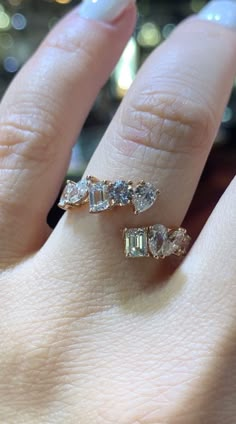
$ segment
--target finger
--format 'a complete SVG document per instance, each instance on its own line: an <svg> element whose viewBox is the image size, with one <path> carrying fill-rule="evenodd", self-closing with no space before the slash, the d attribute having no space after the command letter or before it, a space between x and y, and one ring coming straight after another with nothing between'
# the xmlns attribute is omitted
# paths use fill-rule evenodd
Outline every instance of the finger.
<svg viewBox="0 0 236 424"><path fill-rule="evenodd" d="M219 301L223 302L226 309L228 306L228 302L235 302L236 297L236 293L233 282L235 281L236 269L236 256L235 252L236 234L236 214L235 210L236 198L236 177L231 184L221 199L211 216L196 243L191 253L186 260L184 265L184 269L188 269L188 275L191 271L192 283L189 287L189 291L194 291L193 300L194 302L196 292L198 292L198 303L200 298L205 299L205 304L209 304L219 305ZM201 275L205 276L204 288L196 284ZM219 299L216 298L218 295Z"/></svg>
<svg viewBox="0 0 236 424"><path fill-rule="evenodd" d="M150 222L157 219L169 226L179 225L183 220L192 198L219 126L231 91L236 70L236 34L223 27L194 18L183 23L175 32L170 39L159 48L146 63L108 130L88 167L87 174L109 179L123 178L137 181L144 180L151 181L160 189L161 195L159 203L149 213ZM140 223L144 218L140 216Z"/></svg>
<svg viewBox="0 0 236 424"><path fill-rule="evenodd" d="M155 326L159 341L167 334L169 343L166 363L174 363L177 357L176 365L172 370L170 379L177 380L179 371L184 365L184 382L180 385L182 390L180 407L184 414L176 422L183 422L183 416L197 416L198 411L202 410L206 416L206 421L219 422L232 422L232 418L235 414L235 369L235 348L236 294L235 280L236 272L236 257L235 253L236 237L236 177L231 184L221 199L208 221L195 245L179 270L165 289L149 299L149 310L159 309L165 302L166 312L165 323L160 326L160 318L158 314ZM159 380L160 384L165 381L166 375L164 370ZM168 399L170 399L173 387L171 386L169 392ZM139 306L142 310L145 305ZM191 390L188 389L191 381Z"/></svg>
<svg viewBox="0 0 236 424"><path fill-rule="evenodd" d="M0 224L2 249L0 255L2 261L18 257L38 247L45 236L47 213L57 195L69 161L71 149L77 137L78 133L99 90L106 81L134 27L135 19L134 0L124 0L118 3L97 2L95 6L88 0L83 5L64 18L52 31L32 58L18 75L4 97L0 109L0 146L1 150L0 167L0 199L1 203Z"/></svg>
<svg viewBox="0 0 236 424"><path fill-rule="evenodd" d="M159 222L169 226L178 226L183 219L189 205L220 123L222 114L230 93L236 69L236 33L223 26L193 18L179 26L167 42L154 53L143 67L89 165L87 173L109 180L122 179L138 181L143 179L153 182L161 191L160 201L149 212L135 218L128 207L97 216L88 216L85 209L68 215L61 222L46 248L46 252L60 258L59 269L66 275L74 260L75 267L84 268L83 285L87 281L87 291L91 293L90 285L95 286L100 281L104 290L108 290L113 281L116 286L115 291L118 296L125 291L138 291L156 281L156 261L146 260L146 267L143 261L124 261L123 246L121 229L125 227L145 226ZM96 261L91 264L91 256Z"/></svg>

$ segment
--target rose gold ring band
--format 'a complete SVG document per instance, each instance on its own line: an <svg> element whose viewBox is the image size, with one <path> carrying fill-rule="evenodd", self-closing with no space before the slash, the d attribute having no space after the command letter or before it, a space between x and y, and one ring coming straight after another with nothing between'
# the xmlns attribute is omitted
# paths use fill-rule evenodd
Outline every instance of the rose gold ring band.
<svg viewBox="0 0 236 424"><path fill-rule="evenodd" d="M89 207L89 212L93 214L107 211L119 206L120 207L131 205L135 214L138 215L150 209L155 203L160 193L153 184L142 181L136 184L131 181L118 180L114 182L99 179L89 176L77 183L72 181L67 181L58 206L65 210L77 208L88 203ZM186 255L191 239L184 228L170 229L160 224L147 227L124 229L125 251L126 257L131 258L152 257L156 259L163 259L171 255L180 256Z"/></svg>

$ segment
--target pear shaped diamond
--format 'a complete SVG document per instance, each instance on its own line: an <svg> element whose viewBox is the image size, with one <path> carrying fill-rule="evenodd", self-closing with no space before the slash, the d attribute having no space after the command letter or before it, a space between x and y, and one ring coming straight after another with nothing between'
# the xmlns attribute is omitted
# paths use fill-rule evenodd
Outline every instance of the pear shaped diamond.
<svg viewBox="0 0 236 424"><path fill-rule="evenodd" d="M77 195L74 196L76 197L72 197L71 200L73 203L80 204L84 203L87 200L89 192L88 191L88 181L85 179L81 179L76 185L77 191Z"/></svg>
<svg viewBox="0 0 236 424"><path fill-rule="evenodd" d="M61 197L60 202L58 206L63 209L67 209L71 206L74 205L78 205L82 204L87 200L88 196L88 189L87 180L84 179L76 183L72 181L68 181L64 190Z"/></svg>
<svg viewBox="0 0 236 424"><path fill-rule="evenodd" d="M134 206L135 210L135 214L139 214L144 212L151 208L154 204L156 201L159 194L159 191L155 188L153 184L149 183L141 182L142 183L138 184L134 191L132 202Z"/></svg>

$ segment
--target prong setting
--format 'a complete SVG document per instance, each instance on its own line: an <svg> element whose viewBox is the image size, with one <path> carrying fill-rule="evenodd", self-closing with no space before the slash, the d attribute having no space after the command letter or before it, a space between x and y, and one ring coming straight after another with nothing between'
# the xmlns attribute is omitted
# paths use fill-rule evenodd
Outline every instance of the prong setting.
<svg viewBox="0 0 236 424"><path fill-rule="evenodd" d="M131 258L146 257L150 256L158 260L163 260L172 255L180 257L186 255L191 239L188 235L186 230L182 228L176 229L169 229L163 225L158 224L153 226L141 228L127 229L124 230L125 246L125 253L126 257Z"/></svg>
<svg viewBox="0 0 236 424"><path fill-rule="evenodd" d="M122 207L130 205L133 207L133 211L136 216L144 212L153 206L156 201L159 194L159 190L155 188L151 183L146 183L143 180L135 185L131 179L127 182L123 180L117 180L114 183L108 180L98 180L96 177L89 175L78 183L68 180L60 201L58 206L66 210L69 208L78 207L88 203L90 204L90 213L98 213L113 209L115 207Z"/></svg>

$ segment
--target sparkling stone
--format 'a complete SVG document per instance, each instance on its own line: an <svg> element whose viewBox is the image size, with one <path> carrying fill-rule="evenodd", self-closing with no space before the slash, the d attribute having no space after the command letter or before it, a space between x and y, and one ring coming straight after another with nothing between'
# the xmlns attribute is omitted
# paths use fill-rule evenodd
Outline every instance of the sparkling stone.
<svg viewBox="0 0 236 424"><path fill-rule="evenodd" d="M76 183L72 181L68 181L68 182L62 194L59 205L60 207L65 208L68 206L83 203L86 199L88 196L88 190L87 181L85 180L81 180L80 182Z"/></svg>
<svg viewBox="0 0 236 424"><path fill-rule="evenodd" d="M127 257L135 258L142 257L147 257L149 256L148 249L148 243L147 230L143 229L130 229L125 231L125 252Z"/></svg>
<svg viewBox="0 0 236 424"><path fill-rule="evenodd" d="M71 201L72 203L76 203L83 202L88 196L88 184L87 180L84 179L80 181L76 184L77 192L77 193L75 196L71 197Z"/></svg>
<svg viewBox="0 0 236 424"><path fill-rule="evenodd" d="M191 239L187 234L185 229L181 228L177 230L172 232L169 237L170 241L171 239L173 249L173 253L177 255L182 255L186 253L190 243Z"/></svg>
<svg viewBox="0 0 236 424"><path fill-rule="evenodd" d="M150 183L141 183L135 189L132 201L135 208L135 213L138 214L144 212L149 209L153 206L157 199L158 194L159 194L156 188Z"/></svg>
<svg viewBox="0 0 236 424"><path fill-rule="evenodd" d="M96 213L104 211L110 209L111 205L109 195L109 190L108 192L109 186L104 182L99 182L97 183L91 183L89 186L89 191L90 211L92 213Z"/></svg>
<svg viewBox="0 0 236 424"><path fill-rule="evenodd" d="M76 184L77 183L72 182L68 182L61 196L59 206L61 207L65 207L67 203L68 205L70 202L70 197L75 195L77 193Z"/></svg>
<svg viewBox="0 0 236 424"><path fill-rule="evenodd" d="M156 225L152 227L150 227L148 234L148 241L150 253L155 257L158 258L163 258L172 254L173 253L173 249L172 244L168 237L168 231L166 227L162 225Z"/></svg>
<svg viewBox="0 0 236 424"><path fill-rule="evenodd" d="M82 181L76 184L76 183L72 181L68 181L60 199L59 207L65 209L74 204L79 204L81 200L85 200L85 199L88 195L88 189L86 185L86 181L82 179Z"/></svg>
<svg viewBox="0 0 236 424"><path fill-rule="evenodd" d="M132 188L129 184L124 181L117 181L109 187L109 195L112 201L115 205L125 206L125 205L129 204L132 199L132 196L133 192Z"/></svg>

